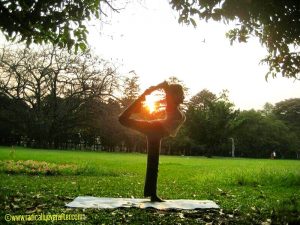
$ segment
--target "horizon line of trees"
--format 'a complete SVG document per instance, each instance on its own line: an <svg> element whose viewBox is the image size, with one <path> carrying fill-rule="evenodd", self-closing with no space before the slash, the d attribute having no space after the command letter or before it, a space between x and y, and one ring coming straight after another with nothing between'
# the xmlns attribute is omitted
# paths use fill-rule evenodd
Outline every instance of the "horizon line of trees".
<svg viewBox="0 0 300 225"><path fill-rule="evenodd" d="M139 79L135 72L125 77L119 75L117 69L113 64L93 55L90 51L81 52L76 54L56 47L45 47L37 49L20 48L12 46L3 46L0 50L0 145L17 145L38 148L73 149L85 149L127 152L146 152L146 146L145 139L141 134L123 127L118 123L118 116L122 110L130 104L140 94ZM271 152L275 151L280 158L299 158L300 152L300 98L294 98L279 102L274 105L267 103L263 110L237 110L228 97L228 92L224 91L218 95L204 89L189 99L184 105L187 120L175 138L167 138L163 141L162 154L193 155L220 156L231 156L231 140L235 142L235 155L242 157L270 157ZM169 82L182 83L175 77L171 77Z"/></svg>

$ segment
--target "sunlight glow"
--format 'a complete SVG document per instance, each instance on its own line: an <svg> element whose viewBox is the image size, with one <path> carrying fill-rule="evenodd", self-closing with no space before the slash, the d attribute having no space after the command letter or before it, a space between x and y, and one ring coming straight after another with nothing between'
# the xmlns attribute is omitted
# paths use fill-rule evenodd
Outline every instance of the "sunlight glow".
<svg viewBox="0 0 300 225"><path fill-rule="evenodd" d="M145 100L144 102L144 106L147 110L151 114L157 110L157 103L159 99L158 100L157 96L151 95L147 95Z"/></svg>
<svg viewBox="0 0 300 225"><path fill-rule="evenodd" d="M151 93L151 94L146 96L145 99L145 101L143 103L143 107L151 114L159 111L164 110L164 106L163 102L164 100L164 96L160 93Z"/></svg>

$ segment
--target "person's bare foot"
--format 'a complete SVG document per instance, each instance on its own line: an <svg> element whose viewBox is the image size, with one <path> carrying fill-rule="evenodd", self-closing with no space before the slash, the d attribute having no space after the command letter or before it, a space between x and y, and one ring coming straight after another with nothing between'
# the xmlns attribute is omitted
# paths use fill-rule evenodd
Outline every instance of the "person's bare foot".
<svg viewBox="0 0 300 225"><path fill-rule="evenodd" d="M159 198L159 197L155 195L156 196L151 196L150 200L151 198L151 202L163 202L165 201Z"/></svg>

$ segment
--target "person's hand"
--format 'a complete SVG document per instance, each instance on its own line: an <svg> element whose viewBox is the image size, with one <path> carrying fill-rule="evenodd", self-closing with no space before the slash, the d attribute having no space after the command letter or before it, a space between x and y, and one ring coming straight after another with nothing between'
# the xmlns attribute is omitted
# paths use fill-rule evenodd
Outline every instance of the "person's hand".
<svg viewBox="0 0 300 225"><path fill-rule="evenodd" d="M159 84L155 86L151 86L147 89L145 90L141 97L143 97L143 98L147 95L149 95L154 91L158 89L162 89L166 90L167 89L169 85L167 81L163 81L165 82L159 83Z"/></svg>
<svg viewBox="0 0 300 225"><path fill-rule="evenodd" d="M163 81L163 82L157 85L156 87L159 89L161 88L165 90L167 89L169 85L167 81Z"/></svg>

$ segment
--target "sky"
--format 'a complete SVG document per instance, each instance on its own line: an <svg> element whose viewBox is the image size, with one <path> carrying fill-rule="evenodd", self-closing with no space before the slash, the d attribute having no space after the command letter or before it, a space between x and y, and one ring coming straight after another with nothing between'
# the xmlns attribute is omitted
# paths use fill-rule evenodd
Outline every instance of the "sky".
<svg viewBox="0 0 300 225"><path fill-rule="evenodd" d="M129 76L134 75L129 71L134 71L140 78L140 84L141 90L161 82L172 76L179 78L190 89L188 98L205 89L217 94L226 88L229 92L229 98L240 110L262 109L266 101L273 104L291 98L300 98L300 81L284 78L279 75L274 79L270 76L266 82L265 76L268 71L268 66L259 63L267 54L266 48L262 47L257 38L253 37L246 43L235 43L231 45L225 34L234 24L226 25L222 23L198 21L197 27L178 24L178 13L172 9L167 0L133 0L116 7L124 8L119 13L111 12L101 22L94 20L87 23L89 32L88 42L94 53L105 59L113 62L117 67L120 75ZM5 41L0 34L0 42ZM119 3L123 1L115 1Z"/></svg>
<svg viewBox="0 0 300 225"><path fill-rule="evenodd" d="M133 70L140 78L140 85L142 90L161 82L171 76L176 76L189 88L190 97L204 89L207 89L216 94L220 93L223 89L229 90L229 98L239 109L262 109L265 102L275 103L290 98L300 97L300 81L284 78L279 75L274 79L270 77L267 82L264 77L268 70L267 65L261 65L260 60L268 53L260 44L258 39L253 37L246 43L236 43L231 45L225 34L231 27L222 23L212 22L199 22L197 28L177 23L178 15L170 6L167 0L145 0L143 1L131 1L118 13L111 13L104 19L108 23L101 23L97 21L89 22L89 43L94 52L104 58L115 62L121 75L130 75L129 71Z"/></svg>

